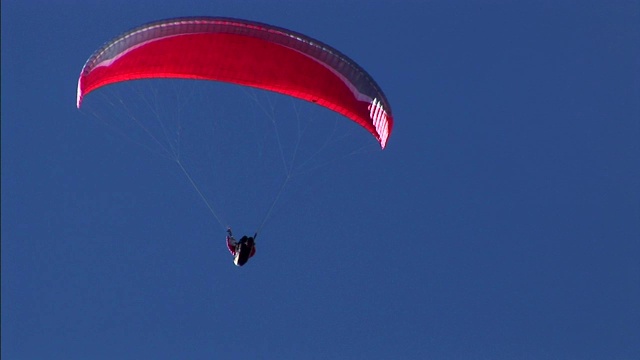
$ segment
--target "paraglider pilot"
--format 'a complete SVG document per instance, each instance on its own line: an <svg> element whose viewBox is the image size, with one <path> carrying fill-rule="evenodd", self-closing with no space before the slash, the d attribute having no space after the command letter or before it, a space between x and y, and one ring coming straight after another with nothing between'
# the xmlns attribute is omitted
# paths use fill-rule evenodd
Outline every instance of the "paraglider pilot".
<svg viewBox="0 0 640 360"><path fill-rule="evenodd" d="M234 264L238 266L243 266L250 258L254 256L256 251L255 242L255 234L253 237L243 236L238 242L233 236L230 228L227 228L227 234L226 241L227 247L230 252L234 257Z"/></svg>

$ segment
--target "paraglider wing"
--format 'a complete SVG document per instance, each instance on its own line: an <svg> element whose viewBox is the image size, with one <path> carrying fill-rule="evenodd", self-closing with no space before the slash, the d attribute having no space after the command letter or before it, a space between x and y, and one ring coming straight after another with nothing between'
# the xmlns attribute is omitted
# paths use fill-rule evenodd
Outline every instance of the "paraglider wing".
<svg viewBox="0 0 640 360"><path fill-rule="evenodd" d="M177 78L221 81L273 91L316 103L337 112L358 123L372 134L384 149L393 126L393 119L388 101L374 80L355 62L331 47L316 40L288 30L250 21L226 18L199 17L171 19L145 25L124 34L109 42L91 56L82 69L78 82L77 107L81 106L83 97L92 91L109 84L130 80L150 78Z"/></svg>

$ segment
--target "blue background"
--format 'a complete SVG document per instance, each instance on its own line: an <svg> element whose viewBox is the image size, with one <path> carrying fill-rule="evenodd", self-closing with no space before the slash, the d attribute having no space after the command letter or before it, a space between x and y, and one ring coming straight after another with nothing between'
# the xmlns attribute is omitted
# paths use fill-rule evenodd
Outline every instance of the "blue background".
<svg viewBox="0 0 640 360"><path fill-rule="evenodd" d="M640 5L638 1L264 1L2 1L2 359L231 359L639 359L640 353ZM311 192L293 193L266 224L257 255L245 268L234 267L223 243L224 234L175 166L119 139L75 107L76 81L83 63L102 43L135 26L158 19L193 15L224 16L255 20L299 31L339 48L373 75L390 100L397 123L386 150L335 163L319 171Z"/></svg>

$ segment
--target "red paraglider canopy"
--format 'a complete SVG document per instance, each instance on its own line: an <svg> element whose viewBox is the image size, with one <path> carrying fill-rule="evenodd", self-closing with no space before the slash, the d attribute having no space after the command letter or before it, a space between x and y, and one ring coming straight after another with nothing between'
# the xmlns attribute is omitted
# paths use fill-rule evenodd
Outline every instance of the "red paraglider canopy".
<svg viewBox="0 0 640 360"><path fill-rule="evenodd" d="M393 126L393 119L388 101L374 80L356 63L335 49L316 40L288 30L260 23L228 18L199 17L170 19L145 25L121 35L106 44L92 55L83 67L78 83L77 106L80 107L84 96L96 89L109 84L130 80L150 78L179 78L222 81L269 90L313 102L342 114L367 129L384 148Z"/></svg>

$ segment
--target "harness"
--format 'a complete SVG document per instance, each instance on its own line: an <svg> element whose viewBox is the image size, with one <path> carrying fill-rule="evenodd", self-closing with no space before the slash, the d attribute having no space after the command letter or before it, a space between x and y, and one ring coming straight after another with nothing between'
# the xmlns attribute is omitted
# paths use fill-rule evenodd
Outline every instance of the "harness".
<svg viewBox="0 0 640 360"><path fill-rule="evenodd" d="M235 263L241 266L245 264L248 260L255 244L255 237L249 237L243 236L239 242L237 243L235 248L236 254Z"/></svg>

